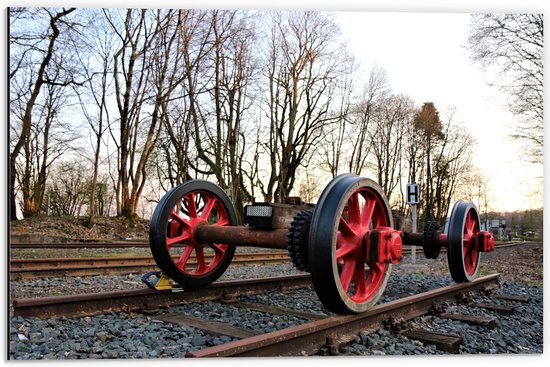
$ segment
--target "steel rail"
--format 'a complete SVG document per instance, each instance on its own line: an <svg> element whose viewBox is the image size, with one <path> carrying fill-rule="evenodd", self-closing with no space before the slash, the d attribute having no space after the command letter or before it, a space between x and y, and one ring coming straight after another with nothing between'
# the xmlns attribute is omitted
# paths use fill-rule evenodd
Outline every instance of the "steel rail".
<svg viewBox="0 0 550 367"><path fill-rule="evenodd" d="M10 246L11 249L43 249L41 248L50 249L69 249L92 248L149 248L150 246L148 241L123 241L119 242L78 242L56 243L11 243Z"/></svg>
<svg viewBox="0 0 550 367"><path fill-rule="evenodd" d="M104 275L126 274L158 268L152 256L134 256L130 257L104 257L82 258L56 258L34 259L10 259L10 280L25 280L45 277L60 276L81 276ZM236 253L231 263L240 265L249 264L285 263L290 261L289 257L287 252L264 252ZM190 264L196 263L196 259L190 259ZM210 259L213 255L206 255L205 258Z"/></svg>
<svg viewBox="0 0 550 367"><path fill-rule="evenodd" d="M142 288L119 291L62 296L34 298L13 299L13 312L14 316L47 318L53 316L77 317L94 315L109 312L124 312L156 309L199 301L211 300L236 297L242 294L285 289L300 288L311 286L311 279L309 275L286 276L217 282L203 288L186 290L177 289L164 291L159 291L148 288Z"/></svg>
<svg viewBox="0 0 550 367"><path fill-rule="evenodd" d="M67 249L92 248L149 248L150 246L149 241L128 241L124 242L83 242L61 243L10 243L10 249ZM507 247L532 243L530 242L516 242L512 243L495 243L495 247Z"/></svg>
<svg viewBox="0 0 550 367"><path fill-rule="evenodd" d="M338 316L334 316L281 330L187 353L186 357L198 357L253 356L257 357L278 356L299 356L305 353L309 355L314 354L326 341L329 337L338 343L348 342L354 338L359 331L370 333L378 329L383 321L391 318L408 320L422 315L428 312L432 304L436 304L451 299L461 293L476 290L498 283L499 273L479 278L469 283L459 283L375 306L370 310L362 314Z"/></svg>
<svg viewBox="0 0 550 367"><path fill-rule="evenodd" d="M10 280L15 281L19 281L49 277L78 276L117 275L121 275L148 271L158 268L152 256L134 256L130 257L104 257L82 258L56 258L34 259L10 259ZM240 265L253 263L258 264L284 263L290 261L287 252L277 251L270 252L236 253L232 263ZM506 243L502 244L497 244L496 248L503 248L516 246L522 243ZM411 253L411 248L403 248L403 255L407 255ZM190 265L197 262L192 257L189 261ZM447 248L442 248L441 250L444 254Z"/></svg>

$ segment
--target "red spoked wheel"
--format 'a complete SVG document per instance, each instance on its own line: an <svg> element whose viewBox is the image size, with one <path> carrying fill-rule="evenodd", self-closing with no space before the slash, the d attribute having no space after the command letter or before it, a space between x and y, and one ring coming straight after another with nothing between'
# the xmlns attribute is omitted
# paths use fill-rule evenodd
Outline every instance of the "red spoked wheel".
<svg viewBox="0 0 550 367"><path fill-rule="evenodd" d="M391 264L366 261L366 250L364 238L368 231L378 227L392 227L391 212L388 203L379 186L372 180L349 174L344 174L335 178L324 190L313 212L308 242L308 264L316 292L323 303L330 311L337 313L357 313L366 311L376 303L384 291L391 269Z"/></svg>
<svg viewBox="0 0 550 367"><path fill-rule="evenodd" d="M214 225L218 226L237 225L238 221L234 208L229 198L220 187L210 182L201 180L190 180L168 192L158 204L152 217L150 232L150 245L153 256L160 269L175 281L185 287L192 288L200 287L210 284L221 276L230 264L236 248L227 244L211 243L203 243L196 240L194 236L194 230L201 225Z"/></svg>
<svg viewBox="0 0 550 367"><path fill-rule="evenodd" d="M458 283L471 281L476 278L478 272L480 261L480 255L475 238L480 231L480 219L476 208L474 204L470 202L459 201L454 206L449 220L448 231L448 262L451 275L454 281Z"/></svg>

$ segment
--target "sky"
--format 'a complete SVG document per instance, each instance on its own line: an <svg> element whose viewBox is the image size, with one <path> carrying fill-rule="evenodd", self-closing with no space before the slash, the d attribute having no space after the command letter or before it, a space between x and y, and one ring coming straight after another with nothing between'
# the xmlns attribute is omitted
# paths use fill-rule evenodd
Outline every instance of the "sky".
<svg viewBox="0 0 550 367"><path fill-rule="evenodd" d="M469 28L470 15L466 13L427 13L365 12L338 12L337 18L340 23L344 37L350 38L348 44L367 70L375 64L386 70L393 90L412 97L418 107L425 102L434 102L442 117L449 111L454 110L453 120L464 125L477 141L473 155L473 162L490 181L491 208L498 211L537 208L543 206L541 197L530 197L531 192L537 188L534 178L542 176L541 167L526 165L521 159L521 147L508 138L516 121L515 117L506 110L506 96L487 83L494 80L494 70L485 71L471 62L466 45Z"/></svg>
<svg viewBox="0 0 550 367"><path fill-rule="evenodd" d="M508 138L515 121L514 117L506 111L505 97L497 90L487 85L491 80L491 73L482 71L480 66L472 63L464 46L467 40L469 21L469 12L487 11L492 12L545 12L538 1L526 0L520 5L505 1L464 1L442 6L439 1L415 1L413 6L410 1L385 1L371 0L367 2L348 0L303 0L298 3L289 0L271 1L236 0L232 1L212 0L190 0L182 1L168 0L161 3L166 7L224 8L322 10L337 11L337 19L352 51L361 63L366 77L370 67L375 64L386 71L394 92L409 95L419 107L425 102L433 102L443 116L450 108L455 110L454 120L463 124L478 142L474 148L473 162L490 180L491 209L498 211L537 208L543 206L542 197L530 195L535 190L540 191L540 182L534 178L542 176L542 169L528 165L522 161L518 144ZM150 7L152 3L141 0L130 1L126 0L80 0L70 2L70 6L91 7ZM54 0L7 2L6 5L41 6L64 6L69 2Z"/></svg>

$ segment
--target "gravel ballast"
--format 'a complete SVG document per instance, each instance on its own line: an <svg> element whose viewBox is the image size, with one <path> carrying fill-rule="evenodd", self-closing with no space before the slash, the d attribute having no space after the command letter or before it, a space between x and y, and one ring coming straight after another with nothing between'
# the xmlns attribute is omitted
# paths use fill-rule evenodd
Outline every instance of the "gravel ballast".
<svg viewBox="0 0 550 367"><path fill-rule="evenodd" d="M53 317L47 320L32 318L10 317L10 359L113 359L136 358L183 358L187 352L231 341L230 337L209 335L197 329L161 321L150 315L119 313L111 313L99 316L78 318ZM543 290L520 283L503 282L502 287L493 292L530 297L529 303L515 303L516 312L511 315L499 315L491 311L449 303L447 311L469 314L494 316L498 323L493 330L430 316L421 317L408 322L407 326L461 335L465 340L457 352L462 354L543 353ZM203 302L175 307L164 311L170 313L183 313L191 316L202 317L206 315L211 319L258 332L269 332L309 321L298 317L274 315L261 312L240 309L221 302ZM390 331L381 329L369 335L360 332L348 346L349 353L353 355L418 355L447 354L434 346L411 340ZM315 313L331 315L318 300L313 289L307 288L302 290L294 290L241 296L240 300L275 305ZM380 303L454 283L449 276L413 275L392 274ZM265 276L280 274L289 268L274 265L258 267L257 271L266 270ZM489 298L481 293L475 293L472 301L511 304L510 302ZM83 278L91 286L99 277ZM235 276L244 276L245 270L240 268ZM103 277L115 282L120 280L113 277ZM65 279L65 287L76 287L72 283L68 286ZM16 286L24 288L23 283Z"/></svg>

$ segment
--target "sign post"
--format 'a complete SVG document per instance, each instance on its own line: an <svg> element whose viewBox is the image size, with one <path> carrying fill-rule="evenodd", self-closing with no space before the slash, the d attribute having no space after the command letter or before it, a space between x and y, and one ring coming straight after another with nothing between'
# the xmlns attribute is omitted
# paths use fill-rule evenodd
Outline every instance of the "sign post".
<svg viewBox="0 0 550 367"><path fill-rule="evenodd" d="M420 197L419 185L415 183L407 184L406 192L407 194L407 204L411 205L412 225L412 232L415 233L417 232L417 206L419 203L419 195ZM416 263L416 246L411 246L411 259L413 264Z"/></svg>

